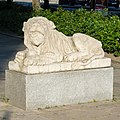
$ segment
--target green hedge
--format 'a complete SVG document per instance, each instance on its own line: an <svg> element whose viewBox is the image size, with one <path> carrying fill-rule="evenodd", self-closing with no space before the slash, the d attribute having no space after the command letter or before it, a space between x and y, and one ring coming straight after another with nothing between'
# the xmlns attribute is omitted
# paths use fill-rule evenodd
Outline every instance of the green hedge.
<svg viewBox="0 0 120 120"><path fill-rule="evenodd" d="M109 52L107 53L112 53L116 56L120 56L120 18L117 16L106 16L106 17L101 13L92 11L88 11L81 9L74 11L64 11L64 10L60 8L56 11L52 12L49 10L30 11L24 12L26 11L21 11L13 9L9 10L1 10L0 13L0 26L3 26L8 28L16 32L17 32L21 33L23 22L27 20L29 18L35 16L42 16L46 17L54 22L56 26L56 29L60 31L69 36L74 35L72 34L77 33L79 32L87 34L101 41L102 42L104 51Z"/></svg>

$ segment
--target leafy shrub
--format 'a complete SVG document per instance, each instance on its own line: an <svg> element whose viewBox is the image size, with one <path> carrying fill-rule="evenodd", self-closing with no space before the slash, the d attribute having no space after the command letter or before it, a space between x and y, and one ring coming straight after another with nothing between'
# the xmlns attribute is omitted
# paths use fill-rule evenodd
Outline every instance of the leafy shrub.
<svg viewBox="0 0 120 120"><path fill-rule="evenodd" d="M60 8L57 9L59 10L54 11L48 10L30 11L24 11L16 10L16 7L14 6L15 7L10 10L4 10L0 11L0 26L4 26L16 32L18 32L20 33L22 29L23 23L25 20L26 22L29 17L38 16L43 16L54 22L57 30L69 36L74 35L72 34L80 32L86 34L87 34L101 41L102 42L104 51L109 52L107 53L112 53L116 56L120 56L120 18L117 16L103 16L103 14L98 12L91 11L87 11L83 9L79 9L75 11L66 11Z"/></svg>
<svg viewBox="0 0 120 120"><path fill-rule="evenodd" d="M8 7L7 3L5 2L0 2L1 3L2 3L0 6L0 28L3 28L4 27L9 29L13 31L14 32L19 33L17 34L22 34L22 33L21 29L22 31L23 22L30 18L31 16L30 17L31 13L30 8L29 11L24 11L24 9L23 11L24 7L19 6L13 3L12 5ZM2 5L4 6L1 6Z"/></svg>

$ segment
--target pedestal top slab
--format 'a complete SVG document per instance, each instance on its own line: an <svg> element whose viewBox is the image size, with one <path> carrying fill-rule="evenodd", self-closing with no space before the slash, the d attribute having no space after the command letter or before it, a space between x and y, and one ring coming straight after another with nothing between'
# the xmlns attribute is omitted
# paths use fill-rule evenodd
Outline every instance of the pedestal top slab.
<svg viewBox="0 0 120 120"><path fill-rule="evenodd" d="M80 62L66 62L54 63L47 65L35 66L31 66L23 67L23 69L20 69L22 70L18 72L22 72L28 74L34 74L43 73L58 72L63 71L78 70L86 69L99 68L107 67L111 66L111 59L109 58L103 58L101 59L97 59L93 60L90 64L86 65L82 65L82 63ZM17 71L16 70L16 69L14 65L11 64L13 63L8 63L12 65L9 65L14 67L12 68L11 66L11 70Z"/></svg>

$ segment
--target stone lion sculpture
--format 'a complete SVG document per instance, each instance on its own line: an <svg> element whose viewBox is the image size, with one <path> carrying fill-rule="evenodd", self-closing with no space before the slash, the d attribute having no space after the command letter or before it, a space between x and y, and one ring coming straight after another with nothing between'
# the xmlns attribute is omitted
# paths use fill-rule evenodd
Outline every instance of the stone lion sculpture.
<svg viewBox="0 0 120 120"><path fill-rule="evenodd" d="M103 51L101 42L87 35L80 33L76 33L71 37L66 36L62 33L58 31L55 29L56 27L53 22L44 17L32 17L34 18L30 18L27 22L24 22L23 30L24 32L24 43L27 48L23 51L19 51L16 55L14 61L10 61L9 64L9 69L23 72L26 70L22 70L26 68L29 66L43 66L57 63L59 64L64 62L65 63L69 62L73 63L78 62L83 66L90 64L93 60L103 58L104 56L104 51Z"/></svg>

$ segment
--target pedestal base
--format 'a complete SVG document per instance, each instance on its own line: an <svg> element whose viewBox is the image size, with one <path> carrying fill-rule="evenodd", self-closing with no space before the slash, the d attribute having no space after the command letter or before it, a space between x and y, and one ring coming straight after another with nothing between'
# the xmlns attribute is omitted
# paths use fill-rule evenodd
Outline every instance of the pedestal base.
<svg viewBox="0 0 120 120"><path fill-rule="evenodd" d="M6 71L5 92L6 97L9 99L9 103L17 107L21 108L25 110L31 110L41 108L56 106L68 105L73 104L88 102L90 102L94 100L98 101L105 100L111 100L113 97L113 70L112 66L107 68L103 68L91 69L75 71L58 72L54 73L38 74L30 75L18 72L7 70Z"/></svg>

